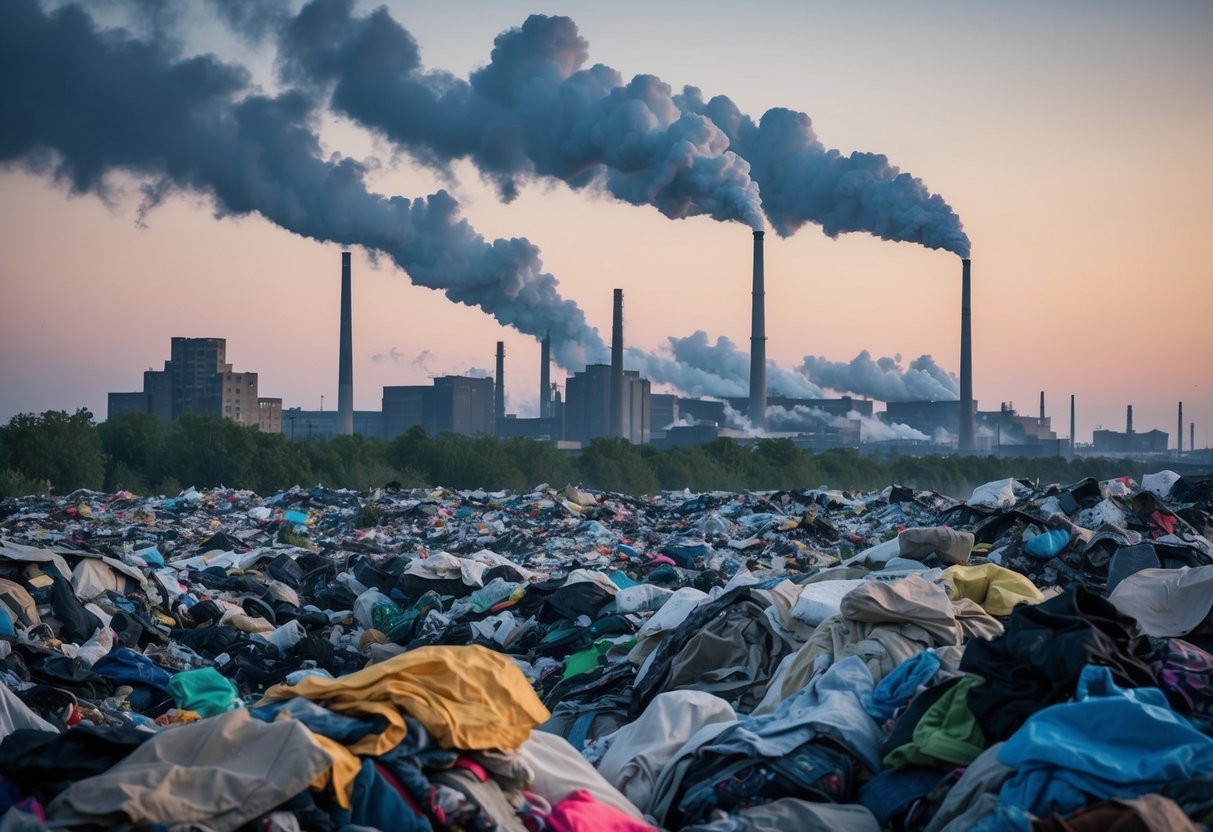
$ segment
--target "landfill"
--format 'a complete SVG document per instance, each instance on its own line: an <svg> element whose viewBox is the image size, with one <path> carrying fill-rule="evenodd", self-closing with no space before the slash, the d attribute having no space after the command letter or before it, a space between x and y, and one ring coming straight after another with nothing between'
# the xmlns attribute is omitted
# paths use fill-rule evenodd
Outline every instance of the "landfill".
<svg viewBox="0 0 1213 832"><path fill-rule="evenodd" d="M225 487L156 498L86 491L4 500L0 515L0 829L361 830L928 830L1197 830L1213 820L1213 479L1164 471L1141 478L1049 484L1010 479L981 485L963 500L901 486L865 494L825 488L753 493L676 492L647 497L543 485L528 493L385 488L368 493L300 487L266 497Z"/></svg>

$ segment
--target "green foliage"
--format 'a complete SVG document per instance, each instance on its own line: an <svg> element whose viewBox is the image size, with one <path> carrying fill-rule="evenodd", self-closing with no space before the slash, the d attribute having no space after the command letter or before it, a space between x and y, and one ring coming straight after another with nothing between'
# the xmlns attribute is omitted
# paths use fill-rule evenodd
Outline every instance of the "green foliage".
<svg viewBox="0 0 1213 832"><path fill-rule="evenodd" d="M1068 485L1085 477L1140 476L1160 466L1123 459L1083 459L934 456L880 458L845 449L811 453L782 438L743 444L724 438L696 447L661 450L652 446L636 447L621 439L596 438L577 455L557 449L554 443L518 438L499 441L491 437L444 434L432 438L418 426L389 442L361 436L295 441L213 416L185 415L166 427L150 414L128 412L96 426L91 413L82 409L72 415L59 411L18 415L0 429L0 497L45 492L48 478L57 494L80 487L130 490L138 494L177 494L183 485L210 488L223 484L269 494L297 485L320 483L333 487L365 490L396 482L407 488L425 486L525 490L544 482L557 486L569 483L639 495L665 490L763 490L829 487L867 491L893 484L929 489L963 500L980 483L1011 477ZM374 526L368 503L359 519Z"/></svg>
<svg viewBox="0 0 1213 832"><path fill-rule="evenodd" d="M287 526L283 526L279 531L277 536L278 542L289 545L301 548L309 548L311 544L308 538L304 535L299 534L295 532Z"/></svg>
<svg viewBox="0 0 1213 832"><path fill-rule="evenodd" d="M14 416L6 427L0 428L0 470L12 469L26 479L41 483L49 482L53 493L67 493L78 488L100 489L104 486L105 460L98 431L90 411L82 407L70 415L63 411L47 411L39 415L24 413Z"/></svg>
<svg viewBox="0 0 1213 832"><path fill-rule="evenodd" d="M380 514L378 508L373 502L367 501L360 508L355 518L355 528L361 529L370 528L378 525Z"/></svg>

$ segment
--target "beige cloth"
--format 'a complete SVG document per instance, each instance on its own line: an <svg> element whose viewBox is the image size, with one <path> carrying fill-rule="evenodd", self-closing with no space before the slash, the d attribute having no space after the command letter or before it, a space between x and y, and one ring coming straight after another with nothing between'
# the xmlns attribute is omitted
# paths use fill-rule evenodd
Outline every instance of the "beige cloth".
<svg viewBox="0 0 1213 832"><path fill-rule="evenodd" d="M642 819L641 811L593 767L567 740L557 735L535 730L528 741L521 746L518 753L531 769L534 778L529 789L553 805L563 801L575 791L582 789L589 792L597 801L611 806L638 820Z"/></svg>
<svg viewBox="0 0 1213 832"><path fill-rule="evenodd" d="M818 658L824 656L832 663L852 655L860 657L868 667L877 683L903 661L929 648L960 645L973 636L989 640L1003 632L1002 624L968 599L950 600L945 588L916 574L892 581L870 580L849 593L840 604L841 614L823 621L789 665L781 686L781 695L786 698L807 685L815 673Z"/></svg>
<svg viewBox="0 0 1213 832"><path fill-rule="evenodd" d="M1142 632L1153 637L1181 637L1191 632L1207 618L1213 605L1213 565L1193 568L1184 566L1178 569L1144 569L1123 579L1109 596L1109 600L1121 613L1136 619Z"/></svg>
<svg viewBox="0 0 1213 832"><path fill-rule="evenodd" d="M930 527L905 529L898 534L899 553L901 557L921 561L933 553L945 564L968 564L975 541L974 534L967 532L961 532L946 526Z"/></svg>
<svg viewBox="0 0 1213 832"><path fill-rule="evenodd" d="M22 615L28 620L31 627L41 622L36 603L26 589L16 582L6 579L0 578L0 596L5 597L0 603L4 603L9 612L15 624Z"/></svg>
<svg viewBox="0 0 1213 832"><path fill-rule="evenodd" d="M639 717L616 732L611 745L599 763L598 772L642 811L650 811L657 780L662 771L687 740L705 726L736 721L736 715L729 702L701 690L675 690L658 694Z"/></svg>
<svg viewBox="0 0 1213 832"><path fill-rule="evenodd" d="M290 719L266 724L251 717L244 708L192 724L167 730L151 738L106 773L74 783L46 808L51 825L94 824L111 828L123 823L184 825L191 823L216 832L232 831L308 788L309 783L330 766L330 758L302 724Z"/></svg>

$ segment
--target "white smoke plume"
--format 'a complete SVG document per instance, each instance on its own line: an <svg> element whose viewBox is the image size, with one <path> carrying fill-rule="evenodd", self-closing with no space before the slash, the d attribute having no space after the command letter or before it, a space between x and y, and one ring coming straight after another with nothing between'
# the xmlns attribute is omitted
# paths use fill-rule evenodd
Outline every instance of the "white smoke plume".
<svg viewBox="0 0 1213 832"><path fill-rule="evenodd" d="M956 400L960 397L957 377L940 368L930 355L922 355L912 361L906 369L901 368L901 355L873 360L868 350L864 350L848 363L831 361L822 356L806 356L799 370L815 383L841 393L850 393L888 402L915 401L925 400L934 401Z"/></svg>

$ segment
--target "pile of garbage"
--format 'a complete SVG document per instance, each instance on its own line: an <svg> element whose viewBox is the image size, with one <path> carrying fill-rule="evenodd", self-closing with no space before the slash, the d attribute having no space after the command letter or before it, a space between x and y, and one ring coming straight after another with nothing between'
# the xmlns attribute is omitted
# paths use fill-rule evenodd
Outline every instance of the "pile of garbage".
<svg viewBox="0 0 1213 832"><path fill-rule="evenodd" d="M866 495L826 488L754 493L666 493L652 498L542 486L527 494L482 491L294 489L268 497L224 488L157 498L79 491L62 498L30 497L0 502L0 830L70 828L489 830L1192 830L1213 819L1213 479L1162 472L1142 478L1055 485L1009 480L982 485L966 501L895 485Z"/></svg>

